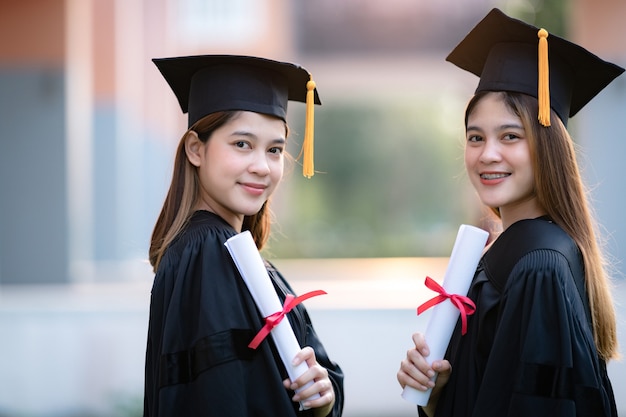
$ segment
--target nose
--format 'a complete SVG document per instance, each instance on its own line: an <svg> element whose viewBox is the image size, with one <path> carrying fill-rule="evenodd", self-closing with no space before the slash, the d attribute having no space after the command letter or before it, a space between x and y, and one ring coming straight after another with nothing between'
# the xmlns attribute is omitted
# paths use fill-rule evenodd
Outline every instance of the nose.
<svg viewBox="0 0 626 417"><path fill-rule="evenodd" d="M484 143L480 157L480 162L487 164L500 161L501 157L500 148L500 143L496 140L487 138Z"/></svg>
<svg viewBox="0 0 626 417"><path fill-rule="evenodd" d="M263 176L270 174L270 165L267 156L265 152L255 152L252 157L252 160L249 166L249 171L258 175Z"/></svg>

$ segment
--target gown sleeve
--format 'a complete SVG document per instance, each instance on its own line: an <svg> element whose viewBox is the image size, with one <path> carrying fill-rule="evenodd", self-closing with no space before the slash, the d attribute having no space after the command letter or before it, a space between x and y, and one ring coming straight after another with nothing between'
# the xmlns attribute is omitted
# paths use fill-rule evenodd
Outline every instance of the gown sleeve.
<svg viewBox="0 0 626 417"><path fill-rule="evenodd" d="M597 354L592 333L587 321L584 307L566 259L558 252L550 250L537 250L524 256L511 272L503 296L494 340L472 416L594 417L611 415L610 387L604 387L602 375L607 373Z"/></svg>

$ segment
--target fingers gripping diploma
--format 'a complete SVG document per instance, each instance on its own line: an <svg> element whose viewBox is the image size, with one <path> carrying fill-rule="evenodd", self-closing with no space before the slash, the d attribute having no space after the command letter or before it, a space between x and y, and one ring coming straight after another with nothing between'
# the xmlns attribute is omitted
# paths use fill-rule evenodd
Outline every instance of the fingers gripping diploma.
<svg viewBox="0 0 626 417"><path fill-rule="evenodd" d="M285 387L294 391L298 390L292 398L293 402L301 402L303 407L308 408L314 408L316 416L325 416L329 413L333 406L335 401L335 395L332 384L328 376L328 371L317 362L314 350L308 346L299 351L293 360L293 365L296 366L301 363L306 362L309 368L294 381L286 378L283 383Z"/></svg>
<svg viewBox="0 0 626 417"><path fill-rule="evenodd" d="M433 411L441 388L447 383L451 370L451 364L446 360L434 360L430 366L426 358L431 354L423 334L419 333L415 333L412 337L415 344L415 348L409 349L406 356L402 361L397 375L397 379L402 388L409 386L420 391L426 391L433 388L428 405L424 409L428 415L432 415L429 411L429 409Z"/></svg>

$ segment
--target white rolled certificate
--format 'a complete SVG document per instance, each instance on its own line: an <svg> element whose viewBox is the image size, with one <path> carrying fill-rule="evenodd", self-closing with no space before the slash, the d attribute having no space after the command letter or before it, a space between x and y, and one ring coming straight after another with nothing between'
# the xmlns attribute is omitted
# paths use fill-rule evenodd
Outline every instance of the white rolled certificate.
<svg viewBox="0 0 626 417"><path fill-rule="evenodd" d="M489 233L479 228L468 225L461 225L448 263L442 284L443 289L449 294L466 296L488 238ZM425 358L430 365L436 360L443 359L461 311L448 299L433 307L424 336L430 351L429 355ZM432 389L422 391L406 386L401 394L404 399L414 404L422 406L427 405ZM431 380L436 380L436 374Z"/></svg>
<svg viewBox="0 0 626 417"><path fill-rule="evenodd" d="M283 307L271 281L260 254L249 231L245 231L228 239L225 244L263 317L268 317L273 314L282 311ZM292 360L301 349L288 320L284 319L271 330L271 335L290 379L294 381L308 369L308 365L304 362L297 366L292 366ZM313 384L313 380L309 383L295 391L299 391ZM307 399L308 400L319 398L319 393ZM302 409L304 408L301 400L300 404Z"/></svg>

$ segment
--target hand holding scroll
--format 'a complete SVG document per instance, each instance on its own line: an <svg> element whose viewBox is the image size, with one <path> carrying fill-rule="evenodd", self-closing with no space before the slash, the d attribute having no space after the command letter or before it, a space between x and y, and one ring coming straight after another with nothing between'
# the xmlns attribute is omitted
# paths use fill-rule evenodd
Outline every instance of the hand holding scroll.
<svg viewBox="0 0 626 417"><path fill-rule="evenodd" d="M415 347L408 350L406 358L402 360L397 376L397 380L403 389L408 386L421 392L432 390L428 403L424 405L423 410L428 416L434 415L435 408L441 388L447 383L451 369L450 363L446 360L436 360L431 363L426 359L430 354L430 350L426 342L424 335L420 333L415 333L412 337ZM432 378L437 374L437 378Z"/></svg>
<svg viewBox="0 0 626 417"><path fill-rule="evenodd" d="M333 406L335 401L335 393L326 368L319 364L316 359L314 350L307 346L300 351L294 359L294 364L306 363L309 369L301 375L294 381L287 379L283 382L286 388L293 390L298 390L302 387L306 387L294 395L293 401L304 401L302 405L306 408L311 408L315 409L315 416L320 415L325 416L329 413Z"/></svg>

